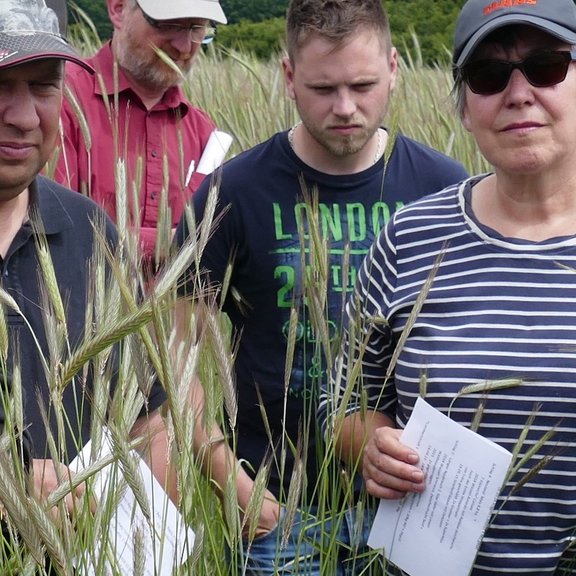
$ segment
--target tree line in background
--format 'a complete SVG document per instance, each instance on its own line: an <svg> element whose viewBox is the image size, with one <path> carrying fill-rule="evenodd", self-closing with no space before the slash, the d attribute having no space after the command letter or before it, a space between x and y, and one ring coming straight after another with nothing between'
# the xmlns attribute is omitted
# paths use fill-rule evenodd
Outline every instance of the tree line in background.
<svg viewBox="0 0 576 576"><path fill-rule="evenodd" d="M389 13L394 43L400 51L404 58L411 59L418 55L423 64L430 65L448 62L455 22L459 11L466 0L387 0L384 3ZM227 26L219 26L216 41L221 48L249 52L262 59L267 59L283 49L285 14L288 0L221 0L224 9L229 21ZM106 39L111 36L112 30L108 18L105 0L70 0L70 9L69 20L72 26L79 18L78 8L92 21L101 39Z"/></svg>

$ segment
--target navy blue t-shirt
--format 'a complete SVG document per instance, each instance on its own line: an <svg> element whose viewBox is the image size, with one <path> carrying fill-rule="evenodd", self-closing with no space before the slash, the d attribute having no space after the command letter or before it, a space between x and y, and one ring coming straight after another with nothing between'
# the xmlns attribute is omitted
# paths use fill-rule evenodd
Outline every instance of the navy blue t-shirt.
<svg viewBox="0 0 576 576"><path fill-rule="evenodd" d="M354 288L357 272L375 237L393 212L405 204L465 178L467 174L462 165L432 149L398 134L388 162L382 160L360 173L342 176L328 175L310 168L296 156L284 131L226 163L222 171L217 212L224 212L202 256L201 267L211 283L222 284L229 262L233 263L230 287L221 308L229 316L239 341L235 365L238 403L237 430L237 455L257 470L266 456L281 451L288 456L283 474L280 459L273 459L269 488L280 499L286 498L293 465L293 452L301 430L309 431L305 436L308 495L313 493L317 474L315 420L320 383L326 376L326 356L338 345L345 301ZM194 212L198 220L202 219L210 186L208 178L193 197ZM285 381L289 335L295 338L294 354L289 354L290 375L287 387ZM318 250L318 243L313 240L315 226L309 227L308 216L314 219L326 248ZM187 235L184 217L176 232L176 241L180 246ZM328 252L328 261L324 263L316 255ZM327 302L320 301L327 291ZM196 272L190 268L188 279ZM191 289L183 286L181 294ZM317 326L326 326L324 333ZM266 415L262 418L261 403Z"/></svg>

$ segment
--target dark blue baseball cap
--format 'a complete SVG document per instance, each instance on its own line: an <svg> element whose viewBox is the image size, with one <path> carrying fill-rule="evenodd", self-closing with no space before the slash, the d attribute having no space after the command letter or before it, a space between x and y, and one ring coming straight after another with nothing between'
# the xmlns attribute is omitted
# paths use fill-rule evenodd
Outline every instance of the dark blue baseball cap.
<svg viewBox="0 0 576 576"><path fill-rule="evenodd" d="M454 67L458 68L464 65L482 40L489 34L497 29L505 26L522 24L536 27L570 44L576 44L576 5L573 0L501 0L497 1L481 0L469 0L463 7L458 18L455 30L453 60Z"/></svg>

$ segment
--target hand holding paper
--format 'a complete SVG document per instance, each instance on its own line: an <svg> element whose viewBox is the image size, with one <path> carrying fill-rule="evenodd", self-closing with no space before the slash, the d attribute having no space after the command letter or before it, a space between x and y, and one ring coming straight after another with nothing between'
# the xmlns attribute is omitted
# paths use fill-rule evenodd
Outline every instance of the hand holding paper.
<svg viewBox="0 0 576 576"><path fill-rule="evenodd" d="M417 452L401 442L402 431L391 427L382 427L377 429L366 445L363 460L363 474L368 492L377 498L386 499L398 499L404 497L409 492L422 492L425 488L425 480L423 472L419 467L419 457Z"/></svg>
<svg viewBox="0 0 576 576"><path fill-rule="evenodd" d="M447 576L465 576L470 572L481 540L512 459L512 454L500 446L462 426L418 398L412 415L401 437L401 442L417 450L420 455L421 466L426 475L427 487L422 494L411 493L399 500L381 500L368 542L373 548L383 548L386 557L411 576L428 576L432 574Z"/></svg>

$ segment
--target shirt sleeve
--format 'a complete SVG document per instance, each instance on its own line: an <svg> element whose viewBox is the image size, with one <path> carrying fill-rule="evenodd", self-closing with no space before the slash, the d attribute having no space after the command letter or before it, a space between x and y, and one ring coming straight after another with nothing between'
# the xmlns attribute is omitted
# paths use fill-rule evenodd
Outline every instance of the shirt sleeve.
<svg viewBox="0 0 576 576"><path fill-rule="evenodd" d="M182 297L193 297L199 285L199 277L203 287L214 286L222 286L229 266L235 251L234 213L231 204L226 199L226 192L221 183L211 177L207 177L193 196L189 207L184 212L175 233L174 244L177 249L181 247L192 234L199 238L197 258L181 278L178 285L178 295Z"/></svg>

